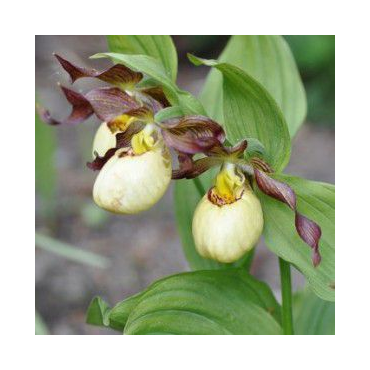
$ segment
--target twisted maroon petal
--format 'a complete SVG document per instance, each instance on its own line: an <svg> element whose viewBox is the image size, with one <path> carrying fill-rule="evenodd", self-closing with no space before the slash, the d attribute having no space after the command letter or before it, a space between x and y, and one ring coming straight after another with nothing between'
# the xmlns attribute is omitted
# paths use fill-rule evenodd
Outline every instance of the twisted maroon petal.
<svg viewBox="0 0 370 370"><path fill-rule="evenodd" d="M295 227L300 237L306 244L310 246L313 252L312 256L313 266L318 266L321 260L321 256L319 250L319 241L321 237L321 227L313 221L302 215L297 211L296 202L296 195L293 189L288 185L280 181L274 179L270 177L265 173L256 168L254 168L255 179L260 190L267 195L288 205L295 213Z"/></svg>
<svg viewBox="0 0 370 370"><path fill-rule="evenodd" d="M303 240L311 247L313 251L312 260L315 267L319 264L321 260L321 256L319 252L319 247L318 243L322 233L320 227L316 223L297 212L296 213L295 220L295 224L297 231L301 238Z"/></svg>
<svg viewBox="0 0 370 370"><path fill-rule="evenodd" d="M41 107L38 107L38 111L41 118L47 123L52 125L65 124L77 124L82 122L88 118L94 113L103 121L109 122L118 116L126 113L132 111L138 115L137 109L141 108L140 104L127 94L118 88L101 88L93 89L85 95L83 95L65 87L61 86L61 88L67 100L72 106L72 111L68 118L60 121L57 120L52 117L49 111Z"/></svg>
<svg viewBox="0 0 370 370"><path fill-rule="evenodd" d="M117 64L104 71L98 71L94 69L90 69L82 67L79 67L70 62L58 55L54 54L57 59L66 72L68 73L72 81L73 84L77 79L87 77L96 78L102 81L115 85L122 87L138 84L137 83L143 78L143 74L138 72L133 71L125 66L120 64Z"/></svg>
<svg viewBox="0 0 370 370"><path fill-rule="evenodd" d="M65 87L61 86L61 88L65 96L68 101L72 106L72 111L69 116L65 119L60 121L53 118L52 117L49 111L39 106L37 108L40 118L45 122L51 125L68 124L77 124L82 122L88 118L94 113L94 109L88 100L84 96Z"/></svg>
<svg viewBox="0 0 370 370"><path fill-rule="evenodd" d="M286 184L270 177L265 173L256 168L255 167L254 171L257 184L260 189L266 194L278 200L287 204L292 210L296 210L296 196L292 188Z"/></svg>

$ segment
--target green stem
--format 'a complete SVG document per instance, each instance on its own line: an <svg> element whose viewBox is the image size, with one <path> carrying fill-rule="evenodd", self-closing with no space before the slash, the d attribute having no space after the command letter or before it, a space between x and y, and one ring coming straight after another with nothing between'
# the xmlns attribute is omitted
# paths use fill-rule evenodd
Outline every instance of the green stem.
<svg viewBox="0 0 370 370"><path fill-rule="evenodd" d="M284 335L290 335L294 334L293 328L292 305L292 298L291 277L290 264L286 261L279 257L280 277L281 281L282 303L282 317L283 331Z"/></svg>
<svg viewBox="0 0 370 370"><path fill-rule="evenodd" d="M206 191L203 185L198 177L197 177L193 179L193 181L197 189L200 196L201 197L203 197L206 192Z"/></svg>

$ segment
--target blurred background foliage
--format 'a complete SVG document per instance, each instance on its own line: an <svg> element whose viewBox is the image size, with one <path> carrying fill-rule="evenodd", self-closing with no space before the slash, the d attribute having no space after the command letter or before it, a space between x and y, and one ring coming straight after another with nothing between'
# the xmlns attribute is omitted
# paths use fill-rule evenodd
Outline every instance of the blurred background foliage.
<svg viewBox="0 0 370 370"><path fill-rule="evenodd" d="M155 279L188 269L176 230L172 200L172 188L152 210L136 216L129 217L112 215L95 206L91 197L92 186L96 174L86 169L84 163L90 159L92 139L98 124L96 118L76 127L47 127L36 115L35 127L36 230L38 247L36 251L36 328L39 334L106 334L107 330L90 327L84 324L85 311L93 295L105 294L108 301L114 302L143 289ZM334 182L335 36L284 36L292 50L305 86L308 102L308 112L307 121L295 138L292 159L287 172L316 180ZM58 117L65 117L70 109L56 84L60 81L68 86L69 80L51 55L55 51L82 66L107 67L104 61L88 61L89 55L108 50L105 36L36 36L36 86L37 100L50 109ZM181 87L195 94L199 93L209 69L202 67L197 68L191 65L185 54L189 52L205 58L216 59L228 41L229 36L173 36L179 54L179 67L178 82ZM259 279L266 281L278 296L280 290L276 258L262 246L258 247L251 271ZM90 79L75 83L76 91L85 91L94 86ZM300 288L305 283L297 272L294 276L295 289ZM109 270L93 268L99 263L104 267L111 262ZM305 316L305 311L299 307L299 318Z"/></svg>

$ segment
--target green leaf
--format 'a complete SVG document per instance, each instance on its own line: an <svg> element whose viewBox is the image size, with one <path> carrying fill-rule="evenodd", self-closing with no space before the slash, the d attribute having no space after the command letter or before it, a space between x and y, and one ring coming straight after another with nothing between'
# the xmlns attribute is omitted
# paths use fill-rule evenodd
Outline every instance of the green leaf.
<svg viewBox="0 0 370 370"><path fill-rule="evenodd" d="M176 81L178 61L176 49L171 37L167 35L109 35L107 37L109 49L112 52L124 54L138 54L151 56L161 62L166 72L173 82Z"/></svg>
<svg viewBox="0 0 370 370"><path fill-rule="evenodd" d="M298 335L335 335L335 303L322 300L312 293L308 288L295 294L293 298L293 306L295 322L294 321L295 333Z"/></svg>
<svg viewBox="0 0 370 370"><path fill-rule="evenodd" d="M227 45L219 58L219 62L227 62L240 68L264 86L275 100L281 109L286 119L291 137L293 137L305 119L307 107L305 91L295 62L292 54L285 40L280 36L237 35L231 37ZM223 122L222 99L222 76L220 72L216 70L212 70L207 78L206 82L202 91L200 98L205 107L208 114L217 121Z"/></svg>
<svg viewBox="0 0 370 370"><path fill-rule="evenodd" d="M223 96L224 126L226 129L227 137L231 144L235 144L243 139L247 137L259 140L265 148L266 153L264 157L271 166L278 172L284 169L288 162L290 157L290 137L286 123L280 109L266 89L246 73L240 69L227 63L221 63L211 60L206 60L190 56L190 59L198 64L204 64L218 69L223 75Z"/></svg>
<svg viewBox="0 0 370 370"><path fill-rule="evenodd" d="M35 120L35 170L36 190L41 196L44 203L44 207L46 211L53 207L56 189L56 171L54 162L55 158L56 145L55 128L49 126L41 121L36 113Z"/></svg>
<svg viewBox="0 0 370 370"><path fill-rule="evenodd" d="M153 284L142 293L121 302L108 313L109 327L112 319L124 326L124 334L185 334L189 335L200 334L281 334L281 328L279 324L280 308L268 286L258 281L241 269L230 269L214 271L201 271L179 274L162 279ZM100 326L104 320L94 320ZM89 308L88 316L94 316Z"/></svg>
<svg viewBox="0 0 370 370"><path fill-rule="evenodd" d="M157 113L156 114L154 118L156 122L162 122L172 118L179 117L183 116L184 114L182 109L178 106L170 106L172 107L168 107L161 110Z"/></svg>
<svg viewBox="0 0 370 370"><path fill-rule="evenodd" d="M87 311L86 318L86 323L93 325L99 326L103 326L111 328L115 330L123 332L125 326L130 313L137 304L139 299L144 293L139 293L120 302L112 308L100 297L95 297L90 304Z"/></svg>
<svg viewBox="0 0 370 370"><path fill-rule="evenodd" d="M156 59L150 56L144 55L132 55L113 53L99 53L91 57L94 58L103 58L107 57L112 59L115 63L121 63L134 70L144 73L162 87L167 98L172 106L180 106L185 114L205 114L204 108L196 98L188 92L180 89L176 85L167 74L162 64Z"/></svg>
<svg viewBox="0 0 370 370"><path fill-rule="evenodd" d="M110 260L104 257L91 252L85 251L50 237L36 233L35 236L35 244L40 248L46 251L51 252L75 262L81 263L95 267L103 268L107 268L110 264Z"/></svg>
<svg viewBox="0 0 370 370"><path fill-rule="evenodd" d="M312 265L310 248L301 240L295 228L294 213L284 204L263 194L258 190L258 195L261 201L265 220L264 233L265 240L269 249L277 255L290 262L306 277L313 291L321 298L325 300L334 301L335 293L335 199L335 189L333 185L306 180L301 178L284 175L276 175L275 178L290 185L297 194L297 210L320 225L322 231L322 235L319 246L322 259L320 265L316 268Z"/></svg>
<svg viewBox="0 0 370 370"><path fill-rule="evenodd" d="M103 299L99 297L95 297L90 304L87 311L86 322L87 323L92 325L101 326L109 326L110 322L109 318L109 314L111 310L109 306Z"/></svg>

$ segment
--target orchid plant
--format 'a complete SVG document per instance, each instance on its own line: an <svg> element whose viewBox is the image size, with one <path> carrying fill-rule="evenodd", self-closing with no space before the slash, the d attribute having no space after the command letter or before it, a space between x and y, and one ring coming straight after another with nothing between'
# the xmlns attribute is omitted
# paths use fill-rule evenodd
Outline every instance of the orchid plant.
<svg viewBox="0 0 370 370"><path fill-rule="evenodd" d="M170 36L108 36L110 53L98 54L94 58L110 58L114 64L104 72L78 66L56 54L56 58L73 83L80 78L94 78L110 84L81 94L62 85L61 90L72 107L70 115L64 120L57 120L44 108L38 107L39 113L45 122L52 125L77 125L94 115L101 121L93 143L93 159L86 165L98 173L93 189L93 199L100 208L119 214L132 214L144 211L153 206L165 193L172 179L176 181L175 198L176 214L185 254L193 271L168 277L154 283L144 291L126 299L111 308L99 297L94 298L87 312L87 323L111 327L126 334L293 334L293 317L290 264L299 270L306 278L313 293L307 293L305 300L320 299L334 302L334 186L281 174L290 157L290 141L305 118L306 106L304 90L291 53L283 38L276 36L233 36L218 61L189 56L191 63L212 68L199 99L176 86L177 54ZM268 248L279 257L282 288L282 308L268 286L252 277L249 272L254 248L263 234ZM309 312L304 319L311 320Z"/></svg>

